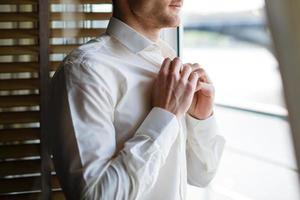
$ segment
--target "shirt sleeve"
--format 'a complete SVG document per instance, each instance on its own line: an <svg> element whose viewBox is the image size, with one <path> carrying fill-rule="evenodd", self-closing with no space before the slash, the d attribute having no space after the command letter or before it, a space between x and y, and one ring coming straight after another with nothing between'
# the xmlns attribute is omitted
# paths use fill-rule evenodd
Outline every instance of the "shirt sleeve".
<svg viewBox="0 0 300 200"><path fill-rule="evenodd" d="M116 135L113 121L114 107L110 91L104 87L106 83L102 83L93 76L93 72L85 66L64 66L52 80L51 111L52 130L51 131L51 145L56 171L65 193L68 199L93 199L110 200L143 199L141 196L150 191L158 176L159 171L165 161L170 149L178 134L179 128L178 121L175 115L167 111L157 107L153 108L139 127L133 137L126 142L123 149L118 152L116 148Z"/></svg>
<svg viewBox="0 0 300 200"><path fill-rule="evenodd" d="M198 120L187 114L186 116L187 128L187 146L186 150L187 154L187 175L188 183L192 185L200 187L206 187L213 178L217 170L225 144L225 141L223 137L217 134L218 130L214 114L206 120Z"/></svg>

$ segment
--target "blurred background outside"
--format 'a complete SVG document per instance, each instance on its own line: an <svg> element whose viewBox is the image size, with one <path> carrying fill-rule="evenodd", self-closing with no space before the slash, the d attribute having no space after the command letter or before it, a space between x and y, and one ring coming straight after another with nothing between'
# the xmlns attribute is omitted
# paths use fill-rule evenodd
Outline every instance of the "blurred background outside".
<svg viewBox="0 0 300 200"><path fill-rule="evenodd" d="M216 105L215 114L219 123L220 133L226 138L227 142L220 167L214 180L206 189L199 189L195 187L189 187L189 199L226 200L293 200L299 199L299 190L298 173L284 99L280 74L278 64L274 54L272 41L268 25L265 9L265 4L263 0L253 0L249 1L239 0L185 0L183 10L183 31L181 35L181 54L184 62L196 62L200 63L212 79L216 89Z"/></svg>

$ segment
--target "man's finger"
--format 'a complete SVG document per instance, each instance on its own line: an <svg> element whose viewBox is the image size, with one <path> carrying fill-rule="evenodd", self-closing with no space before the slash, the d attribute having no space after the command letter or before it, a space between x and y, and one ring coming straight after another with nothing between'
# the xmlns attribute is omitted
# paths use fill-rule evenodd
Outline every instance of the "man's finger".
<svg viewBox="0 0 300 200"><path fill-rule="evenodd" d="M170 65L171 63L171 59L170 58L166 58L166 60L165 58L161 66L159 73L161 73L168 74Z"/></svg>
<svg viewBox="0 0 300 200"><path fill-rule="evenodd" d="M210 78L206 72L201 66L200 64L196 63L195 63L191 66L193 67L193 71L196 71L201 79L205 82L209 83L213 83L212 82Z"/></svg>
<svg viewBox="0 0 300 200"><path fill-rule="evenodd" d="M189 77L188 80L189 81L187 86L191 89L185 91L188 92L185 94L189 94L187 93L192 92L194 95L197 84L198 78L199 78L197 73L195 73L191 72Z"/></svg>
<svg viewBox="0 0 300 200"><path fill-rule="evenodd" d="M192 63L184 63L181 68L180 70L180 74L182 72L185 66L189 66L192 67Z"/></svg>
<svg viewBox="0 0 300 200"><path fill-rule="evenodd" d="M201 90L201 92L204 96L211 97L214 95L215 89L213 85L209 83L201 82L203 81L198 81L197 86L195 91L197 92L197 91Z"/></svg>
<svg viewBox="0 0 300 200"><path fill-rule="evenodd" d="M187 65L184 65L182 72L181 71L181 76L182 82L186 83L187 82L190 75L192 71L192 70L191 66Z"/></svg>
<svg viewBox="0 0 300 200"><path fill-rule="evenodd" d="M170 68L170 72L174 74L178 77L179 77L180 70L182 66L182 64L181 60L177 57L175 58L174 58L171 64Z"/></svg>

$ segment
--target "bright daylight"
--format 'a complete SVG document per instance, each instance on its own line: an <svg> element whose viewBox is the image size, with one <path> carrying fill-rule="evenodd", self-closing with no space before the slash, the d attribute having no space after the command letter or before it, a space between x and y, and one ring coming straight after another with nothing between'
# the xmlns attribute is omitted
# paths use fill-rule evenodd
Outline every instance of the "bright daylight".
<svg viewBox="0 0 300 200"><path fill-rule="evenodd" d="M228 142L222 159L220 168L215 179L207 189L198 189L190 186L190 196L192 200L200 199L199 195L203 195L203 199L214 200L282 200L286 199L295 200L299 198L299 187L297 169L289 125L286 119L287 114L283 97L282 84L277 61L274 55L273 45L266 19L263 0L197 0L186 0L183 11L183 19L182 56L185 61L199 62L209 74L216 88L216 101L217 105L216 112L218 118L220 129Z"/></svg>

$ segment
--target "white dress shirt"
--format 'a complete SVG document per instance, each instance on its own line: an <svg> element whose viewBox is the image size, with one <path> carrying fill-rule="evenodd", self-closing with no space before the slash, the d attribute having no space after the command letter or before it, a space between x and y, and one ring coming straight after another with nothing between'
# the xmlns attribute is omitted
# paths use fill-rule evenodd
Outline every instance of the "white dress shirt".
<svg viewBox="0 0 300 200"><path fill-rule="evenodd" d="M212 179L216 171L224 146L224 139L217 134L216 124L213 116L205 120L197 120L187 115L180 120L173 114L163 109L151 106L151 93L153 81L156 76L165 57L175 58L175 52L162 40L156 43L152 42L124 23L115 18L111 18L106 33L72 51L65 59L51 81L51 121L51 147L56 171L67 199L116 200L136 199L141 200L185 200L187 183L201 187L206 186Z"/></svg>

